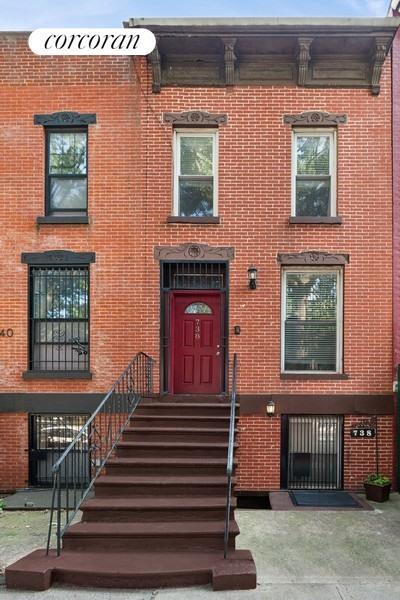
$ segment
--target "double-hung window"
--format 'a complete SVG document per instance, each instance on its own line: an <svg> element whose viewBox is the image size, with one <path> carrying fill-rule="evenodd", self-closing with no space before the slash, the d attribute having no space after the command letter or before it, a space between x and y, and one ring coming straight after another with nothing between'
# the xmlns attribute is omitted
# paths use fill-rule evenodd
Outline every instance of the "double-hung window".
<svg viewBox="0 0 400 600"><path fill-rule="evenodd" d="M89 371L89 266L30 266L30 371L55 371L60 372Z"/></svg>
<svg viewBox="0 0 400 600"><path fill-rule="evenodd" d="M328 268L313 267L309 268L297 267L283 269L282 276L282 372L319 372L342 373L342 270L336 267Z"/></svg>
<svg viewBox="0 0 400 600"><path fill-rule="evenodd" d="M336 217L336 132L332 129L308 129L294 129L293 134L292 173L292 215L299 217Z"/></svg>
<svg viewBox="0 0 400 600"><path fill-rule="evenodd" d="M217 131L203 130L189 130L181 131L177 130L174 135L174 215L181 217L210 217L217 216Z"/></svg>
<svg viewBox="0 0 400 600"><path fill-rule="evenodd" d="M64 128L57 129L46 128L46 215L51 216L82 216L87 214L87 127L77 128Z"/></svg>

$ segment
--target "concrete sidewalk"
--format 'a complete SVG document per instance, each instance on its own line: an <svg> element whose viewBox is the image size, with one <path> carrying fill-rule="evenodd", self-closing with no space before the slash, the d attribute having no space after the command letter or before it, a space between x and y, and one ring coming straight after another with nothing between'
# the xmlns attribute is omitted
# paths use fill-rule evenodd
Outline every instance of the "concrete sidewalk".
<svg viewBox="0 0 400 600"><path fill-rule="evenodd" d="M383 505L374 504L375 511L341 512L303 512L247 510L237 510L237 520L242 532L238 539L238 547L252 549L258 572L258 587L255 591L215 592L206 587L194 588L137 591L129 590L112 590L54 587L47 591L38 593L10 591L0 587L0 600L56 599L69 600L156 600L199 600L207 597L236 600L400 600L400 496L393 494L391 500ZM0 519L0 567L10 563L37 547L43 547L48 523L48 512L6 512Z"/></svg>

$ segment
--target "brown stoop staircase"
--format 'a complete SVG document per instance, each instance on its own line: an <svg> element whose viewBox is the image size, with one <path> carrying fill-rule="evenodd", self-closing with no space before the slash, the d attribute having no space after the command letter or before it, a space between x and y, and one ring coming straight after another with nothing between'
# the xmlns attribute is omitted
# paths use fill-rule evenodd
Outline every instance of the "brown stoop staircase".
<svg viewBox="0 0 400 600"><path fill-rule="evenodd" d="M254 561L249 550L235 550L235 538L240 533L234 517L235 497L231 501L226 559L224 556L224 534L227 500L227 459L231 403L222 397L180 396L158 397L142 394L129 419L125 421L121 436L110 453L93 484L92 490L78 507L82 512L81 521L69 524L67 512L56 507L52 516L59 542L59 550L37 550L6 568L6 587L39 590L47 589L54 582L82 586L117 588L152 588L212 584L214 590L251 589L256 587L256 573ZM90 439L100 439L98 421L92 421ZM60 498L61 485L55 484L54 491L55 499ZM113 391L117 403L121 395L121 386ZM75 481L67 495L73 494L77 486ZM62 517L66 520L65 530L62 536ZM146 390L151 385L146 379Z"/></svg>

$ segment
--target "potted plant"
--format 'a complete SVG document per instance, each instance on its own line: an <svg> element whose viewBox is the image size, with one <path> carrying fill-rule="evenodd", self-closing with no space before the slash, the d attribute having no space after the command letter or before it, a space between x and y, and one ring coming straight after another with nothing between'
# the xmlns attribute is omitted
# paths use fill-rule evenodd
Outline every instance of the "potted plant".
<svg viewBox="0 0 400 600"><path fill-rule="evenodd" d="M388 500L390 492L391 485L391 481L389 477L382 475L378 473L374 473L368 475L365 480L364 484L366 495L367 500L371 500L377 502L384 502Z"/></svg>

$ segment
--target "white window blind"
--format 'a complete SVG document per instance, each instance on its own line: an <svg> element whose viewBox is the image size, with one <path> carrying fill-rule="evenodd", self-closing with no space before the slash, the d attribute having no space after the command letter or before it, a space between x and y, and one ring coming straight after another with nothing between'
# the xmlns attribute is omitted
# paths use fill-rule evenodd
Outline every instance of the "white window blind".
<svg viewBox="0 0 400 600"><path fill-rule="evenodd" d="M283 371L320 371L337 372L339 368L340 332L341 323L340 270L330 270L284 271L283 342L284 340Z"/></svg>

